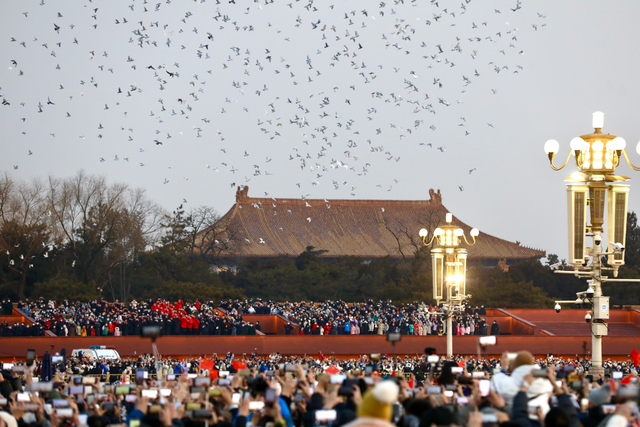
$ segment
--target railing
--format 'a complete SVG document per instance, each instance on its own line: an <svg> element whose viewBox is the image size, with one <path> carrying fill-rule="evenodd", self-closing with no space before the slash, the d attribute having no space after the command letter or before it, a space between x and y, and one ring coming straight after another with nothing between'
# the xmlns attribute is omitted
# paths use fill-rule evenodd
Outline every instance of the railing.
<svg viewBox="0 0 640 427"><path fill-rule="evenodd" d="M509 316L517 322L521 324L519 328L525 332L527 332L521 335L535 335L536 329L536 325L528 321L516 316L504 309L498 309L499 312L503 313L508 316ZM515 331L516 325L513 325L512 330L512 335L516 336ZM549 335L553 336L554 335L545 331Z"/></svg>

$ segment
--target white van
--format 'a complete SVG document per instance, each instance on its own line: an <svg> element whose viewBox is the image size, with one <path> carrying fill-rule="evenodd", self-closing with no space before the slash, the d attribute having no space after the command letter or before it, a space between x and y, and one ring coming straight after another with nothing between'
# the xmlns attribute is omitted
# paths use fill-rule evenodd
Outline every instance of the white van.
<svg viewBox="0 0 640 427"><path fill-rule="evenodd" d="M92 346L87 349L73 349L71 356L74 357L81 357L79 356L87 357L91 359L99 359L120 360L120 354L116 351L114 346Z"/></svg>

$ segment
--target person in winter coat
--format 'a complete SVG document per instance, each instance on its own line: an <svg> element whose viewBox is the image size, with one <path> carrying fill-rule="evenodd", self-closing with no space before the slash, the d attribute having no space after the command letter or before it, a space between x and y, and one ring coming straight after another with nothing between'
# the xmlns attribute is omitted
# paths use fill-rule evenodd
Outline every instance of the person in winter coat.
<svg viewBox="0 0 640 427"><path fill-rule="evenodd" d="M498 326L497 321L494 320L494 321L491 327L491 335L500 335L499 324Z"/></svg>
<svg viewBox="0 0 640 427"><path fill-rule="evenodd" d="M544 416L550 409L548 402L553 390L553 385L549 382L547 378L537 378L530 382L525 384L524 377L530 374L533 369L539 369L539 366L534 364L534 359L532 354L527 351L519 351L515 359L510 364L509 370L511 371L510 376L503 373L495 374L491 381L491 388L504 399L506 412L511 412L515 397L523 386L526 385L527 395L530 399L536 399L536 406L540 407ZM505 368L508 363L506 353L502 356L501 365Z"/></svg>
<svg viewBox="0 0 640 427"><path fill-rule="evenodd" d="M116 336L121 336L120 329L120 328L116 326L114 329L114 331L113 335Z"/></svg>

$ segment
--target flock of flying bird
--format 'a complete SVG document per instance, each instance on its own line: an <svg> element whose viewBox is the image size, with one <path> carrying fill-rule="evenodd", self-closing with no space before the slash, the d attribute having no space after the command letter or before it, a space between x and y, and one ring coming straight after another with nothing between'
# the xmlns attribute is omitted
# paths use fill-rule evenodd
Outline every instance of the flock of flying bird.
<svg viewBox="0 0 640 427"><path fill-rule="evenodd" d="M398 182L389 172L407 156L446 156L447 147L438 131L456 121L456 135L471 140L477 126L493 128L493 123L478 123L459 107L485 76L512 76L524 72L519 37L529 37L546 26L544 14L524 10L522 0L505 0L501 10L477 0L406 0L322 2L311 0L195 0L189 3L172 0L118 0L107 3L89 0L85 3L39 0L26 12L16 12L6 30L16 32L1 42L6 62L0 82L0 106L5 124L23 137L23 156L38 156L40 145L64 140L83 144L97 143L98 157L80 159L77 168L117 162L154 170L158 182L166 185L179 178L187 181L197 165L226 178L226 185L236 187L276 174L303 177L290 180L290 185L305 193L316 187L346 191L354 198L360 185L392 190ZM162 153L170 147L193 153L187 163L174 154ZM31 158L18 156L10 160L16 170ZM44 79L36 94L32 75ZM499 93L498 86L483 94L488 98ZM526 19L526 29L508 23Z"/></svg>

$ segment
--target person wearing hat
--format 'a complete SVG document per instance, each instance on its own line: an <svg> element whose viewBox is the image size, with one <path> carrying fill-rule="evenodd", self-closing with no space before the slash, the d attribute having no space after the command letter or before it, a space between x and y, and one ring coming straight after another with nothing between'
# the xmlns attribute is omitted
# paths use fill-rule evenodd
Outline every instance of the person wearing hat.
<svg viewBox="0 0 640 427"><path fill-rule="evenodd" d="M612 392L610 383L606 383L602 387L590 390L588 397L589 403L586 416L582 423L586 426L597 426L608 416L604 412L602 406L603 405L611 403Z"/></svg>
<svg viewBox="0 0 640 427"><path fill-rule="evenodd" d="M397 401L399 393L399 387L395 382L388 380L384 380L377 383L373 389L367 391L363 397L361 402L357 409L357 419L345 425L345 427L394 427L391 421L393 416L393 406Z"/></svg>
<svg viewBox="0 0 640 427"><path fill-rule="evenodd" d="M536 378L530 382L525 382L524 378L535 369L541 368L534 363L533 355L527 351L519 351L515 359L511 361L509 368L510 374L500 373L494 375L491 384L491 388L505 400L505 410L510 413L514 398L521 388L526 386L528 399L541 403L538 405L545 416L549 409L548 401L553 391L553 386L547 378ZM506 352L502 357L501 362L502 367L505 368L509 363Z"/></svg>

